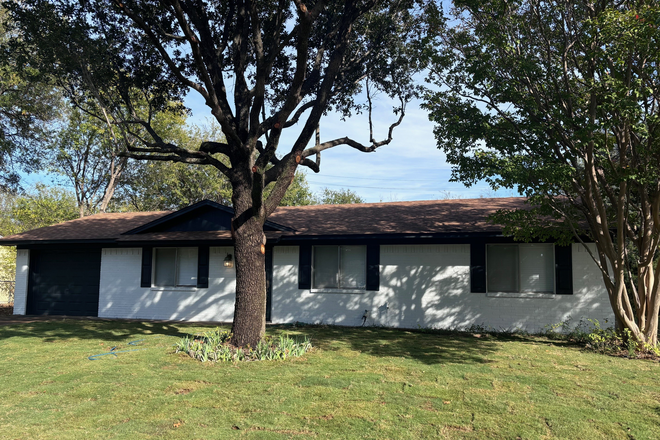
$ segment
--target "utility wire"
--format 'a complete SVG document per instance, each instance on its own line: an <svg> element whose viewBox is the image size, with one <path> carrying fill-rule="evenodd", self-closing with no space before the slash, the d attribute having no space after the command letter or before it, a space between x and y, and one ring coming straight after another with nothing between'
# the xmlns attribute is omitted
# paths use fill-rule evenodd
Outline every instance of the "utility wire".
<svg viewBox="0 0 660 440"><path fill-rule="evenodd" d="M372 180L381 181L391 181L395 180L399 182L429 182L429 179L401 179L391 178L387 179L377 178L362 177L348 176L343 176L323 174L318 174L318 177L322 178L325 177L341 178L346 179ZM317 176L316 174L307 174L306 177Z"/></svg>
<svg viewBox="0 0 660 440"><path fill-rule="evenodd" d="M348 188L355 188L376 189L405 191L431 192L432 191L442 191L445 189L439 189L435 188L431 189L427 188L416 188L384 187L360 186L349 184L346 185L334 184L318 183L314 182L315 185L324 186L330 186Z"/></svg>

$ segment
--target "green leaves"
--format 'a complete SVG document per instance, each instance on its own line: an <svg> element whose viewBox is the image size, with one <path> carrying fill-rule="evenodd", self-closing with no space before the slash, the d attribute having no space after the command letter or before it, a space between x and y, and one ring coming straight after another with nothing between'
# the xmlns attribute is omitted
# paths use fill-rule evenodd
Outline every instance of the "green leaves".
<svg viewBox="0 0 660 440"><path fill-rule="evenodd" d="M74 196L68 191L54 187L48 187L42 184L37 184L33 189L21 195L13 195L5 192L0 195L2 213L0 217L0 235L7 236L34 229L51 225L73 219L79 216Z"/></svg>
<svg viewBox="0 0 660 440"><path fill-rule="evenodd" d="M626 323L636 340L656 344L660 292L645 283L645 277L655 278L660 267L653 267L660 235L658 208L660 204L660 85L658 67L660 63L660 6L655 2L605 2L534 0L456 1L455 21L442 39L431 77L441 91L429 94L426 105L436 126L436 139L453 167L453 178L468 185L483 179L494 188L510 187L529 197L530 210L496 213L491 220L504 226L504 232L522 241L555 239L562 243L587 235L595 241L604 282L618 320Z"/></svg>
<svg viewBox="0 0 660 440"><path fill-rule="evenodd" d="M6 45L9 38L15 36L6 10L0 4L0 188L16 190L19 184L19 171L32 171L39 168L42 157L41 150L47 143L51 135L62 104L61 95L55 87L52 78L44 75L32 65L19 63Z"/></svg>
<svg viewBox="0 0 660 440"><path fill-rule="evenodd" d="M447 27L439 46L430 78L441 90L428 93L425 105L431 119L437 123L435 133L438 146L453 166L453 178L470 185L484 179L494 187L518 188L523 194L574 195L576 182L582 181L586 156L593 153L602 177L601 184L614 190L623 180L638 184L658 183L658 106L654 103L660 91L657 69L660 58L658 47L660 32L655 24L660 10L657 5L640 7L625 2L619 9L608 3L590 13L587 5L579 2L574 8L560 2L534 0L515 3L494 0L485 2L457 1L453 25Z"/></svg>
<svg viewBox="0 0 660 440"><path fill-rule="evenodd" d="M310 340L306 337L301 340L282 334L276 337L266 336L257 342L256 347L233 347L229 342L232 336L231 332L217 328L197 336L186 336L180 339L175 345L176 353L186 353L191 357L202 362L225 362L285 360L291 357L300 357L313 348Z"/></svg>

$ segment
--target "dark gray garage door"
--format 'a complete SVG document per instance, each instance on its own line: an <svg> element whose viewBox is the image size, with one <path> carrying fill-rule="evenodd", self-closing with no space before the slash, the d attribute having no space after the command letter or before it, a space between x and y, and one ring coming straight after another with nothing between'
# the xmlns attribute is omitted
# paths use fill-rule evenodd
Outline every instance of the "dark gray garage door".
<svg viewBox="0 0 660 440"><path fill-rule="evenodd" d="M56 315L97 316L98 311L101 254L100 248L92 250L30 250L30 270L28 292L27 314L39 315Z"/></svg>

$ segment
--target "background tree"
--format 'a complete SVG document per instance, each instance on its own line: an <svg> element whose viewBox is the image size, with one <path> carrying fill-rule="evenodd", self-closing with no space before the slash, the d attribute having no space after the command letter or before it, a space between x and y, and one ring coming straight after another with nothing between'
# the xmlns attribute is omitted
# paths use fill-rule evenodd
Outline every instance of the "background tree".
<svg viewBox="0 0 660 440"><path fill-rule="evenodd" d="M597 252L592 257L600 268L618 324L629 330L637 341L656 346L660 302L657 253L660 228L660 127L659 123L660 81L657 70L660 63L660 9L656 1L551 1L535 0L470 2L456 0L452 24L435 59L432 78L443 90L430 96L428 104L438 144L453 165L453 179L470 185L483 178L494 188L516 188L529 198L530 210L498 213L493 219L507 226L505 230L521 240L554 237L568 242L567 229L578 242L585 231L595 241Z"/></svg>
<svg viewBox="0 0 660 440"><path fill-rule="evenodd" d="M105 212L126 162L126 158L119 159L114 153L112 143L107 135L107 127L82 112L75 107L70 109L66 125L57 134L56 140L50 152L50 171L63 176L73 188L77 203L80 217L100 211Z"/></svg>
<svg viewBox="0 0 660 440"><path fill-rule="evenodd" d="M7 236L33 229L48 226L76 218L78 211L74 195L70 192L61 188L53 187L48 187L42 184L38 184L33 187L19 194L5 191L0 191L0 236ZM0 281L13 281L15 277L16 261L16 248L3 246L0 250ZM0 298L3 292L0 287Z"/></svg>
<svg viewBox="0 0 660 440"><path fill-rule="evenodd" d="M116 129L100 116L103 112L89 107L71 106L66 114L66 125L58 131L55 144L47 149L50 160L49 170L64 177L74 190L81 216L105 211L110 207L115 210L125 208L136 210L175 209L200 201L191 194L202 192L204 196L219 188L211 183L213 178L221 175L216 172L214 176L207 173L188 174L180 171L190 169L179 163L167 168L164 164L134 164L127 168L129 158L119 155L125 142L134 142L135 138L117 137ZM153 114L152 122L167 141L189 146L198 141L200 129L196 127L188 127L185 115L167 112ZM116 191L120 191L120 200L113 200ZM200 188L204 185L209 186L205 191Z"/></svg>
<svg viewBox="0 0 660 440"><path fill-rule="evenodd" d="M316 200L318 204L348 204L365 203L364 199L361 198L358 194L353 191L349 189L344 189L334 190L327 188L323 188L318 196Z"/></svg>
<svg viewBox="0 0 660 440"><path fill-rule="evenodd" d="M134 211L147 211L176 210L207 199L226 205L231 204L231 188L223 175L214 168L202 167L181 163L161 162L144 162L133 164L125 175L116 197L115 203L118 209Z"/></svg>
<svg viewBox="0 0 660 440"><path fill-rule="evenodd" d="M309 187L309 185L306 179L305 173L301 171L297 171L292 182L288 188L285 194L280 201L279 206L304 206L318 204L313 193ZM268 194L266 191L266 197Z"/></svg>
<svg viewBox="0 0 660 440"><path fill-rule="evenodd" d="M402 122L407 101L415 94L413 75L422 67L419 56L425 45L426 19L435 13L434 2L373 0L336 2L268 1L221 1L210 4L187 0L139 1L127 0L78 2L71 0L24 0L6 3L25 36L25 46L40 53L43 67L73 86L66 87L71 101L95 98L114 123L142 143L138 146L128 146L127 156L135 159L182 162L215 167L227 177L232 187L232 202L235 212L232 226L236 263L236 299L232 342L237 345L254 344L264 335L266 295L263 224L284 196L300 164L318 172L321 152L343 144L367 153L391 142L393 129ZM371 112L370 99L361 106L357 95L366 85L397 100L394 120L384 140L376 141L371 124L367 144L346 136L308 146L324 113L332 109L347 115L358 108ZM187 91L199 94L222 130L225 140L209 139L193 150L166 141L151 123L150 115L170 102L177 102ZM278 149L283 131L296 131L292 141L281 154ZM150 108L146 115L138 114L135 103L139 99ZM264 190L273 185L266 198Z"/></svg>
<svg viewBox="0 0 660 440"><path fill-rule="evenodd" d="M10 51L2 50L0 54L0 184L5 190L18 188L20 177L18 171L32 171L39 168L40 148L48 139L52 129L51 124L58 120L61 103L61 96L48 78L40 75L39 71L28 65L17 65ZM0 6L0 47L10 39L19 37L10 33L7 11Z"/></svg>
<svg viewBox="0 0 660 440"><path fill-rule="evenodd" d="M21 194L13 194L4 192L0 195L2 214L0 218L0 235L5 236L52 225L73 219L79 216L75 196L68 190L39 183Z"/></svg>

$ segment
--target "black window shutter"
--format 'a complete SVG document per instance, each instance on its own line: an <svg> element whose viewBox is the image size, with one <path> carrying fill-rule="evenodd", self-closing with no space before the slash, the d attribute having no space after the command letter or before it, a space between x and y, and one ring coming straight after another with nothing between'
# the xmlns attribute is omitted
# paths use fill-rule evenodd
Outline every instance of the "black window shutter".
<svg viewBox="0 0 660 440"><path fill-rule="evenodd" d="M366 282L366 290L371 291L378 291L380 286L379 283L380 279L379 275L380 255L380 244L369 244L367 247L366 263L367 267Z"/></svg>
<svg viewBox="0 0 660 440"><path fill-rule="evenodd" d="M311 277L312 267L312 245L301 245L299 248L299 278L298 276L299 289L311 289Z"/></svg>
<svg viewBox="0 0 660 440"><path fill-rule="evenodd" d="M478 242L470 244L470 274L471 292L480 293L486 293L486 244L483 242Z"/></svg>
<svg viewBox="0 0 660 440"><path fill-rule="evenodd" d="M198 246L198 263L197 288L208 288L209 282L209 246Z"/></svg>
<svg viewBox="0 0 660 440"><path fill-rule="evenodd" d="M153 247L143 247L142 250L141 280L140 287L151 287L152 279L152 265Z"/></svg>
<svg viewBox="0 0 660 440"><path fill-rule="evenodd" d="M572 275L572 249L571 245L567 246L559 246L555 245L555 268L556 294L573 294Z"/></svg>

